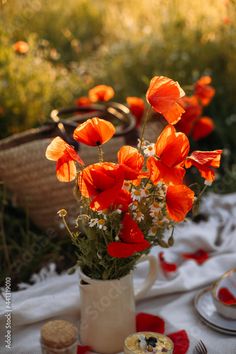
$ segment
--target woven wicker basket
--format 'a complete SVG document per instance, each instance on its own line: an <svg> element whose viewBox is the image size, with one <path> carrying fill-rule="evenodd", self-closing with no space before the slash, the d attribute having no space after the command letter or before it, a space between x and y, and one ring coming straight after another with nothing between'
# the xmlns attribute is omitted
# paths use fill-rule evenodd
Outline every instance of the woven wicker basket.
<svg viewBox="0 0 236 354"><path fill-rule="evenodd" d="M58 123L47 125L41 128L30 130L26 132L14 135L0 141L0 179L13 194L17 204L27 209L30 217L34 223L49 235L53 233L58 233L62 231L57 212L61 208L67 209L72 221L78 213L79 206L73 195L73 191L74 183L62 183L57 180L55 173L55 164L45 158L45 151L52 138L58 135L62 135L62 129L58 130ZM117 152L122 145L127 144L135 145L137 141L137 132L134 127L134 119L130 114L126 107L121 115L118 119L123 119L128 117L129 122L128 127L123 125L118 127L118 134L110 141L103 146L104 150L104 157L106 161L116 161L116 156ZM110 120L114 119L117 112L107 113L107 107L101 106L99 110L83 114L78 114L78 107L73 110L77 115L65 121L65 126L69 127L70 133L77 121L83 121L92 116L99 116ZM83 160L88 164L98 161L97 150L91 147L83 145L80 149L79 153ZM147 140L155 140L160 130L156 122L148 124L146 135ZM61 112L54 112L54 118L60 116ZM71 135L67 135L67 140L71 141ZM62 113L67 113L71 110L64 110ZM97 108L91 106L89 110Z"/></svg>

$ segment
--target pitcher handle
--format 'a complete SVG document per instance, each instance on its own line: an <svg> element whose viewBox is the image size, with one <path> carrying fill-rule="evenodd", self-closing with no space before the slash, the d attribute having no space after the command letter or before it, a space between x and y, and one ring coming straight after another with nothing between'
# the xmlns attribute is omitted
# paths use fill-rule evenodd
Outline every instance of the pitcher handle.
<svg viewBox="0 0 236 354"><path fill-rule="evenodd" d="M137 264L142 263L148 261L149 263L149 271L147 276L142 287L136 291L135 292L135 300L137 301L142 299L143 297L148 291L152 286L156 280L158 272L158 263L156 257L152 255L148 255L141 257Z"/></svg>

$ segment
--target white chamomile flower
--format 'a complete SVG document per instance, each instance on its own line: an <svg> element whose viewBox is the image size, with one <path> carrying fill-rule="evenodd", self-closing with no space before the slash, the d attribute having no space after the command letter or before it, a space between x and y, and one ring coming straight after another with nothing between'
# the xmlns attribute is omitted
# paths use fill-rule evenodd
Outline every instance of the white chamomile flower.
<svg viewBox="0 0 236 354"><path fill-rule="evenodd" d="M136 210L138 207L138 203L139 202L136 201L132 202L129 206L131 210Z"/></svg>
<svg viewBox="0 0 236 354"><path fill-rule="evenodd" d="M150 211L150 215L153 219L158 220L156 219L160 219L161 215L161 211L156 209Z"/></svg>
<svg viewBox="0 0 236 354"><path fill-rule="evenodd" d="M145 149L148 144L149 146L150 142L146 140L144 140L138 139L138 143L137 146L139 150L141 146L142 149Z"/></svg>
<svg viewBox="0 0 236 354"><path fill-rule="evenodd" d="M155 236L157 232L158 228L156 226L152 226L149 230L148 232L148 236Z"/></svg>
<svg viewBox="0 0 236 354"><path fill-rule="evenodd" d="M92 227L96 226L98 222L98 218L92 218L89 222L89 226Z"/></svg>
<svg viewBox="0 0 236 354"><path fill-rule="evenodd" d="M163 217L162 222L165 223L169 223L170 221L167 217Z"/></svg>
<svg viewBox="0 0 236 354"><path fill-rule="evenodd" d="M138 222L142 222L140 221L144 220L144 214L140 211L136 211L138 212L134 213L134 217Z"/></svg>
<svg viewBox="0 0 236 354"><path fill-rule="evenodd" d="M134 190L132 193L132 199L135 200L139 201L143 198L147 197L147 194L145 190L141 189L142 190Z"/></svg>
<svg viewBox="0 0 236 354"><path fill-rule="evenodd" d="M97 229L103 230L105 230L103 231L107 230L107 228L105 224L106 222L106 220L102 218L101 219L95 218L93 220L92 218L89 222L89 226L91 227L95 227L96 226L99 228Z"/></svg>
<svg viewBox="0 0 236 354"><path fill-rule="evenodd" d="M150 156L154 156L155 154L155 144L153 143L151 144L146 146L143 150L144 155L148 157Z"/></svg>
<svg viewBox="0 0 236 354"><path fill-rule="evenodd" d="M160 211L162 207L162 204L157 202L158 201L154 201L150 206L150 211Z"/></svg>
<svg viewBox="0 0 236 354"><path fill-rule="evenodd" d="M100 230L102 230L106 231L107 230L107 226L105 224L106 220L104 219L99 219L97 225Z"/></svg>
<svg viewBox="0 0 236 354"><path fill-rule="evenodd" d="M107 211L105 210L100 210L102 211L97 211L97 214L104 219L107 219Z"/></svg>

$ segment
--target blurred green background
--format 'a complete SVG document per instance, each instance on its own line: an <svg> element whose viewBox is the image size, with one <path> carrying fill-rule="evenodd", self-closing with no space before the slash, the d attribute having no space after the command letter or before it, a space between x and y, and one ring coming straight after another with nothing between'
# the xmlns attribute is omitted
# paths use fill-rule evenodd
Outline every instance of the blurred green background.
<svg viewBox="0 0 236 354"><path fill-rule="evenodd" d="M179 81L182 86L191 84L203 74L211 74L217 94L207 113L213 117L225 145L235 148L236 110L235 96L236 90L236 0L194 0L190 2L186 0L130 0L67 0L66 5L63 0L52 1L42 0L1 0L0 21L0 136L3 137L30 127L39 125L47 119L52 108L70 105L75 98L86 93L87 89L96 84L104 83L113 86L116 91L116 100L123 100L128 95L144 96L150 78L154 75L166 75ZM23 56L14 52L12 45L21 39L29 43L29 52Z"/></svg>
<svg viewBox="0 0 236 354"><path fill-rule="evenodd" d="M55 1L39 0L0 0L0 138L40 125L47 120L52 109L71 105L78 96L86 95L88 89L97 84L107 84L113 86L116 92L115 101L125 101L125 96L135 96L144 97L150 78L155 75L165 75L179 81L182 87L189 86L201 76L211 74L216 92L215 97L205 113L214 119L216 126L216 133L222 145L212 148L225 147L231 152L229 160L231 166L236 160L236 96L236 0L129 0L59 0ZM13 239L16 232L12 222L11 229L7 225L11 219L22 229L21 247L1 238L1 264L9 271L8 257L20 255L23 249L40 237L39 231L25 223L27 216L18 215L6 195L1 201L1 234ZM47 251L42 252L33 264L28 264L17 280L27 280L31 272L38 270L46 262L45 253L53 255L49 258L53 260L61 257L61 250L66 248L63 240L55 248L55 241L47 246ZM29 43L29 51L24 55L16 54L12 45L20 39ZM63 252L66 265L74 262L74 257L68 258ZM235 178L235 169L229 171L229 178ZM236 189L230 182L228 192ZM6 246L9 252L7 257ZM233 177L230 174L234 170Z"/></svg>

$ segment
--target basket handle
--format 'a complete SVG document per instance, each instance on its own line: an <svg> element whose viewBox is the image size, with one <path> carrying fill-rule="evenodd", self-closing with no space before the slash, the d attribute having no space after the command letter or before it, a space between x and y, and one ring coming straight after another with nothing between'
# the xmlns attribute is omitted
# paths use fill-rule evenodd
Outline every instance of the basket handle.
<svg viewBox="0 0 236 354"><path fill-rule="evenodd" d="M69 144L74 146L76 150L79 150L79 145L67 132L67 128L71 129L75 129L79 123L83 123L88 119L96 116L100 117L109 121L113 121L115 119L122 123L121 125L117 127L114 137L119 137L124 136L126 143L132 145L136 144L139 136L138 131L136 128L136 122L134 117L130 112L129 108L122 104L114 102L109 102L109 104L92 104L87 106L79 107L75 107L63 108L59 110L53 110L50 115L50 119L51 118L58 129L60 136ZM64 116L69 116L69 119L63 119ZM70 115L74 115L71 117Z"/></svg>

